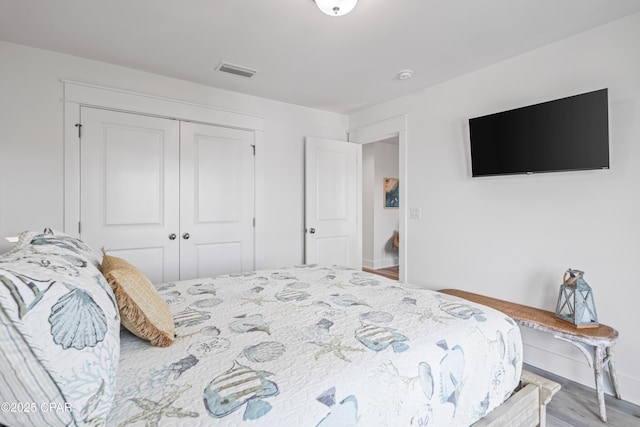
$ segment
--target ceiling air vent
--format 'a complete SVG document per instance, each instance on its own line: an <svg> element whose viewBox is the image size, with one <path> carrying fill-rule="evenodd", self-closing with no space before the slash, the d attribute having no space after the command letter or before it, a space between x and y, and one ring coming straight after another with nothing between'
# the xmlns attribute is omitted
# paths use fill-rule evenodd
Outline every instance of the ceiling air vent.
<svg viewBox="0 0 640 427"><path fill-rule="evenodd" d="M244 77L249 78L253 77L259 70L254 70L249 68L228 63L222 61L216 68L217 71L233 74Z"/></svg>

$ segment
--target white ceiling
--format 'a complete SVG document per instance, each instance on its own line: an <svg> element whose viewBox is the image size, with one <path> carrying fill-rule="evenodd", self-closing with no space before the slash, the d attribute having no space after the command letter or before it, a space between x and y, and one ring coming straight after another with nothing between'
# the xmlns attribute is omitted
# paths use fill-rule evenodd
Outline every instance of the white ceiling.
<svg viewBox="0 0 640 427"><path fill-rule="evenodd" d="M352 13L341 18L323 15L310 0L0 0L0 40L56 51L120 65L225 89L339 113L346 113L413 92L591 28L640 11L640 0L360 0ZM260 70L257 75L249 79L214 71L222 60ZM411 80L399 80L396 73L408 67L416 72Z"/></svg>

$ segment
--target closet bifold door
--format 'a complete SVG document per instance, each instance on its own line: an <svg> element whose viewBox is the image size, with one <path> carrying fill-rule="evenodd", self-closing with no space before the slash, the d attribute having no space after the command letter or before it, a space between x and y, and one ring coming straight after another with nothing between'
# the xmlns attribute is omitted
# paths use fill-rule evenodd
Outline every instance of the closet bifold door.
<svg viewBox="0 0 640 427"><path fill-rule="evenodd" d="M179 279L180 239L169 237L179 235L179 162L180 148L179 121L85 107L81 108L81 124L80 237L95 249L105 248L109 254L124 258L142 270L154 284Z"/></svg>
<svg viewBox="0 0 640 427"><path fill-rule="evenodd" d="M254 132L181 121L180 128L180 236L180 278L185 279L254 270L254 167Z"/></svg>

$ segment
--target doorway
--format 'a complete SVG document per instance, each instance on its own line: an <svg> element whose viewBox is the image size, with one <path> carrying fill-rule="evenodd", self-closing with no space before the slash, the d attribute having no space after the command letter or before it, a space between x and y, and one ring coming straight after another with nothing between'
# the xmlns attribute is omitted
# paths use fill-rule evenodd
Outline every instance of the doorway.
<svg viewBox="0 0 640 427"><path fill-rule="evenodd" d="M408 115L400 115L352 128L348 133L348 141L359 144L366 144L396 138L398 142L398 164L399 192L399 206L398 210L399 218L398 260L399 282L406 282L410 277L410 266L408 260L407 253L408 241L410 237L407 233L407 196L408 192L407 179L407 141L408 119Z"/></svg>
<svg viewBox="0 0 640 427"><path fill-rule="evenodd" d="M400 227L399 196L399 187L401 183L399 179L399 140L398 135L385 139L364 144L362 150L362 261L363 271L379 274L395 280L399 280L399 231Z"/></svg>

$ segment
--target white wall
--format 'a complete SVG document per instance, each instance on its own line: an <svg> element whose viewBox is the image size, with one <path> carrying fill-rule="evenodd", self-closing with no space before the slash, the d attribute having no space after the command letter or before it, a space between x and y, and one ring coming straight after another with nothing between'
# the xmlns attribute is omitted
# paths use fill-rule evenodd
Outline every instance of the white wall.
<svg viewBox="0 0 640 427"><path fill-rule="evenodd" d="M305 136L345 139L348 120L345 116L221 90L166 77L80 58L8 43L0 41L0 237L16 234L27 229L40 229L46 226L63 229L63 98L61 78L220 107L264 117L264 134L262 157L258 159L265 173L256 179L258 191L256 203L258 211L256 245L256 268L263 268L295 264L303 262L303 161Z"/></svg>
<svg viewBox="0 0 640 427"><path fill-rule="evenodd" d="M594 290L600 321L618 329L621 335L616 349L617 370L623 398L640 404L640 367L636 359L640 351L640 318L637 314L640 300L640 283L637 270L640 260L640 66L640 13L622 20L603 26L408 96L350 115L350 127L355 128L397 115L408 114L408 161L407 206L422 208L422 219L408 219L408 281L434 289L459 288L553 311L563 273L569 267L585 270L585 278ZM589 91L609 87L611 170L572 172L471 179L468 118ZM594 387L593 373L578 350L545 334L525 329L525 362Z"/></svg>

